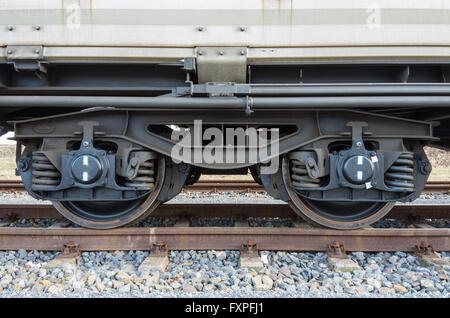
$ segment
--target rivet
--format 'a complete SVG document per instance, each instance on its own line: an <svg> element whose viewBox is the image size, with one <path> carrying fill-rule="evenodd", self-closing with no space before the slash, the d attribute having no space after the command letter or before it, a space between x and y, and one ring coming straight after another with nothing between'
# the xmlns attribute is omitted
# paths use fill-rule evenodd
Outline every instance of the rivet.
<svg viewBox="0 0 450 318"><path fill-rule="evenodd" d="M219 52L220 55L224 55L224 52L222 51Z"/></svg>
<svg viewBox="0 0 450 318"><path fill-rule="evenodd" d="M35 28L35 30L39 31L41 29L39 25L37 25L33 28Z"/></svg>
<svg viewBox="0 0 450 318"><path fill-rule="evenodd" d="M10 49L8 49L7 52L7 54L11 54L14 52Z"/></svg>
<svg viewBox="0 0 450 318"><path fill-rule="evenodd" d="M203 55L203 51L199 51L198 54L199 55Z"/></svg>
<svg viewBox="0 0 450 318"><path fill-rule="evenodd" d="M199 28L198 26L198 31L201 32L205 29L201 26Z"/></svg>
<svg viewBox="0 0 450 318"><path fill-rule="evenodd" d="M246 28L245 26L241 26L240 29L241 32L243 32L247 29Z"/></svg>
<svg viewBox="0 0 450 318"><path fill-rule="evenodd" d="M241 50L240 53L241 55L245 55L245 51L243 50Z"/></svg>
<svg viewBox="0 0 450 318"><path fill-rule="evenodd" d="M8 30L11 31L15 30L14 29L14 27L12 26L8 26Z"/></svg>
<svg viewBox="0 0 450 318"><path fill-rule="evenodd" d="M39 55L40 51L39 49L35 49L34 51L37 55L38 53Z"/></svg>

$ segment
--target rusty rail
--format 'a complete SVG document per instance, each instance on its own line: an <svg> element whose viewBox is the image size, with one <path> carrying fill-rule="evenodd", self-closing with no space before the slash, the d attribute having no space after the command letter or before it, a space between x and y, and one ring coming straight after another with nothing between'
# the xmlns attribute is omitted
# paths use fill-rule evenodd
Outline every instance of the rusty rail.
<svg viewBox="0 0 450 318"><path fill-rule="evenodd" d="M286 203L273 201L272 203L222 203L218 204L212 203L166 203L160 206L152 212L151 217L265 217L296 218L297 216ZM413 205L397 205L387 214L385 218L399 219L406 218L414 219L429 218L450 218L450 204L446 205ZM0 218L13 215L19 218L55 218L59 219L63 218L55 208L49 204L0 204Z"/></svg>
<svg viewBox="0 0 450 318"><path fill-rule="evenodd" d="M187 186L183 191L211 191L215 192L230 191L239 191L254 192L265 191L263 186L260 185L251 180L228 180L219 179L215 180L211 179L212 180L200 180L195 184ZM450 193L450 181L429 181L424 189L423 193ZM7 191L11 190L20 191L25 191L23 184L20 180L0 180L0 190Z"/></svg>
<svg viewBox="0 0 450 318"><path fill-rule="evenodd" d="M418 246L431 246L436 251L450 251L450 228L390 228L386 229L370 228L348 231L333 230L320 228L286 227L282 228L244 227L133 227L104 230L56 227L47 228L0 227L0 250L59 250L70 242L76 244L79 249L84 251L113 250L151 250L154 243L161 241L172 250L205 250L210 249L221 250L226 249L239 250L245 242L251 241L257 244L259 250L314 251L326 251L334 241L344 245L346 251L415 251ZM169 203L161 206L153 216L234 216L271 216L296 218L294 214L285 203L261 204L197 204ZM51 205L0 205L0 217L4 218L12 213L17 217L60 217ZM447 217L450 213L450 205L397 205L393 212L396 217L414 216L419 217Z"/></svg>
<svg viewBox="0 0 450 318"><path fill-rule="evenodd" d="M412 251L425 242L433 247L435 251L450 250L450 229L369 229L344 231L321 229L287 228L250 228L216 227L178 227L176 228L122 228L111 230L94 230L75 228L0 228L0 250L15 250L19 249L34 250L58 250L69 242L75 242L81 250L87 251L110 250L150 250L157 241L162 241L172 250L206 250L210 249L221 250L226 249L239 250L242 244L250 240L256 243L260 250L311 251L326 251L329 245L336 241L344 245L346 251Z"/></svg>

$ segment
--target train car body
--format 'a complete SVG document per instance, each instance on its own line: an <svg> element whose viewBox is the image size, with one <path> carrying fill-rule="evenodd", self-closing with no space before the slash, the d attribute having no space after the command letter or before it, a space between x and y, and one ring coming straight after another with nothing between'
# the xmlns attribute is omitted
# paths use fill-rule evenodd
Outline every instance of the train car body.
<svg viewBox="0 0 450 318"><path fill-rule="evenodd" d="M366 226L385 216L397 201L411 201L419 196L432 169L423 150L424 145L450 149L450 4L443 1L346 1L254 0L244 1L190 0L121 1L117 0L20 0L0 0L0 132L14 131L17 148L17 171L31 196L51 201L64 216L82 226L101 229L132 224L147 216L162 202L170 200L187 184L195 183L202 173L243 173L248 169L273 197L288 202L295 212L310 222L335 229L351 229Z"/></svg>

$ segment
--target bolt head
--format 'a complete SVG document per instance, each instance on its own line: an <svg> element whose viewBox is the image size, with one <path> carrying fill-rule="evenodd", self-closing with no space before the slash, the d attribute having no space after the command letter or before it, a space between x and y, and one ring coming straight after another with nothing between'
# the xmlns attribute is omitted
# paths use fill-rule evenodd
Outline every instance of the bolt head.
<svg viewBox="0 0 450 318"><path fill-rule="evenodd" d="M8 26L8 30L11 31L15 30L14 29L14 27L12 26Z"/></svg>
<svg viewBox="0 0 450 318"><path fill-rule="evenodd" d="M364 144L360 141L358 141L357 143L356 141L356 146L359 147L360 147Z"/></svg>
<svg viewBox="0 0 450 318"><path fill-rule="evenodd" d="M29 166L28 165L27 161L26 161L22 159L23 160L21 160L17 163L17 167L19 171L23 172L27 171Z"/></svg>
<svg viewBox="0 0 450 318"><path fill-rule="evenodd" d="M83 141L82 145L85 147L89 147L90 145L89 141Z"/></svg>
<svg viewBox="0 0 450 318"><path fill-rule="evenodd" d="M35 49L34 52L34 53L39 54L40 52L40 50L39 49Z"/></svg>
<svg viewBox="0 0 450 318"><path fill-rule="evenodd" d="M199 32L201 32L205 29L201 26L197 28Z"/></svg>
<svg viewBox="0 0 450 318"><path fill-rule="evenodd" d="M219 53L220 55L224 55L224 51L220 51Z"/></svg>
<svg viewBox="0 0 450 318"><path fill-rule="evenodd" d="M41 28L39 25L37 25L33 28L35 28L35 30L39 31Z"/></svg>
<svg viewBox="0 0 450 318"><path fill-rule="evenodd" d="M422 165L422 171L426 173L426 174L431 173L432 169L432 167L431 163L427 162L423 162Z"/></svg>
<svg viewBox="0 0 450 318"><path fill-rule="evenodd" d="M241 55L245 55L245 51L243 50L241 51L240 52Z"/></svg>
<svg viewBox="0 0 450 318"><path fill-rule="evenodd" d="M240 29L241 32L243 32L247 29L246 28L245 26L241 26Z"/></svg>
<svg viewBox="0 0 450 318"><path fill-rule="evenodd" d="M7 52L7 54L11 54L14 52L10 49L8 49Z"/></svg>
<svg viewBox="0 0 450 318"><path fill-rule="evenodd" d="M203 55L203 51L199 51L198 54L199 55Z"/></svg>

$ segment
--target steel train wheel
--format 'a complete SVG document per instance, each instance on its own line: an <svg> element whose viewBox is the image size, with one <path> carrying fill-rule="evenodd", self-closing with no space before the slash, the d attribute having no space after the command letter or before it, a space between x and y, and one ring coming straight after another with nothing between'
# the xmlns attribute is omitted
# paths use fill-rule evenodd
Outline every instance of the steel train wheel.
<svg viewBox="0 0 450 318"><path fill-rule="evenodd" d="M53 206L65 217L75 223L83 227L95 229L109 229L136 223L148 216L160 203L157 199L163 185L165 174L165 161L162 157L158 162L158 172L156 177L154 189L148 195L136 200L118 201L96 201L92 202L86 201L57 201L53 202Z"/></svg>
<svg viewBox="0 0 450 318"><path fill-rule="evenodd" d="M289 204L294 211L296 213L306 221L314 224L330 228L347 230L351 229L355 229L367 226L377 221L387 214L394 206L396 202L353 202L323 201L313 200L305 198L296 193L292 186L289 170L289 163L285 156L282 161L282 171L283 181L287 192L290 199Z"/></svg>

